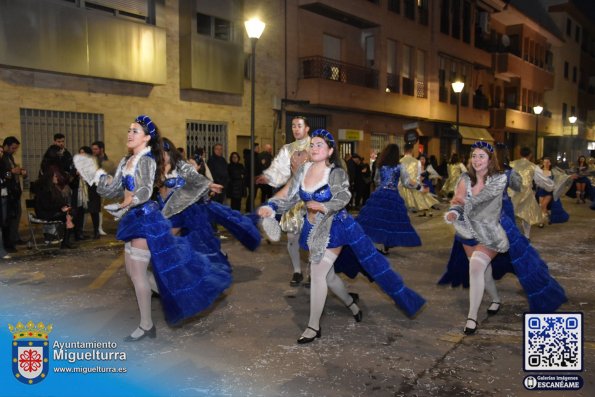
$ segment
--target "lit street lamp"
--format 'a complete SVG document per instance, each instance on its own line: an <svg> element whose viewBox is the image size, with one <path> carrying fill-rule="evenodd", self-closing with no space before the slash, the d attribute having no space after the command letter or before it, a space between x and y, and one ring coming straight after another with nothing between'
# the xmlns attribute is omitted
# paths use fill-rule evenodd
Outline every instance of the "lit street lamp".
<svg viewBox="0 0 595 397"><path fill-rule="evenodd" d="M461 81L456 81L451 84L453 91L457 94L456 111L456 131L458 136L460 135L459 132L459 124L460 102L460 95L463 89L464 89L465 83Z"/></svg>
<svg viewBox="0 0 595 397"><path fill-rule="evenodd" d="M573 157L574 144L573 137L573 132L574 126L577 120L577 117L573 115L568 117L568 121L570 122L571 126L571 133L570 137L571 147L571 151L570 155L572 159Z"/></svg>
<svg viewBox="0 0 595 397"><path fill-rule="evenodd" d="M245 22L245 26L247 34L251 42L251 119L250 142L250 191L249 204L250 212L254 211L255 179L255 160L254 155L255 133L255 66L256 68L255 59L256 44L265 28L265 24L257 18L254 18Z"/></svg>
<svg viewBox="0 0 595 397"><path fill-rule="evenodd" d="M538 105L533 107L533 110L536 116L535 138L534 141L534 159L536 162L537 158L538 140L538 119L544 108L542 106Z"/></svg>

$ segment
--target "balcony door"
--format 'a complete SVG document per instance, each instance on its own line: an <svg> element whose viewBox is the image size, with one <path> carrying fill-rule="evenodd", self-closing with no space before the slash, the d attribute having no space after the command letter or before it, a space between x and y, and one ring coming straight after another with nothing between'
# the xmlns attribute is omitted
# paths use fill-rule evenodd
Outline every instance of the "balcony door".
<svg viewBox="0 0 595 397"><path fill-rule="evenodd" d="M326 58L332 59L337 61L341 61L341 39L330 35L324 34L323 37L323 56Z"/></svg>
<svg viewBox="0 0 595 397"><path fill-rule="evenodd" d="M337 61L337 63L330 61L324 68L324 74L327 79L338 81L346 81L345 72L341 67L340 63L341 59L341 39L336 37L324 34L323 37L323 55L325 58Z"/></svg>

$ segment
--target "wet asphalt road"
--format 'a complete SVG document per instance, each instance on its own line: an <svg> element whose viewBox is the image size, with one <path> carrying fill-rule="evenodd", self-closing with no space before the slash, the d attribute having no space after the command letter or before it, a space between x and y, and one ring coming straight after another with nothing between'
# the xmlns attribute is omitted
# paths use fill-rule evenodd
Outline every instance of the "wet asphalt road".
<svg viewBox="0 0 595 397"><path fill-rule="evenodd" d="M523 385L523 314L529 307L516 277L508 275L497 283L503 302L502 310L495 316L487 318L487 296L481 307L478 333L467 337L462 333L468 306L467 290L436 286L449 254L453 232L442 220L442 212L430 217L410 216L422 239L423 247L392 249L388 259L410 287L422 294L429 302L416 319L409 319L375 286L362 277L346 281L349 290L360 294L364 319L358 324L337 298L329 294L322 322L322 337L309 345L297 345L296 340L306 325L309 311L308 288L288 286L291 272L284 241L263 245L255 252L249 252L230 237L221 243L233 266L234 284L211 309L175 328L166 326L159 300L153 299L153 317L159 334L156 339L120 346L129 353L128 368L142 370L146 386L166 378L172 381L169 395L214 396L586 396L595 395L595 227L595 212L564 198L563 204L571 216L569 223L533 229L532 242L549 265L550 271L565 288L569 301L559 311L584 313L584 386L580 391L566 392L527 391ZM50 249L37 253L22 247L12 260L0 262L0 311L16 322L21 320L15 307L25 308L27 318L46 318L56 324L67 324L90 338L119 341L137 326L138 314L133 290L124 269L122 244L113 239L116 224L107 221L109 236L98 241L84 241L73 251ZM69 339L63 326L61 338Z"/></svg>

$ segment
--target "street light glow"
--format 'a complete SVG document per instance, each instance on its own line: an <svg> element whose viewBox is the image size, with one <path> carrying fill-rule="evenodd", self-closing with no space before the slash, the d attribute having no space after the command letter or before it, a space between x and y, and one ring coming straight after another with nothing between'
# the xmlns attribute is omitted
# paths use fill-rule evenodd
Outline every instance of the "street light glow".
<svg viewBox="0 0 595 397"><path fill-rule="evenodd" d="M257 18L253 18L245 22L245 27L248 37L252 39L259 39L265 28L265 23L261 21Z"/></svg>
<svg viewBox="0 0 595 397"><path fill-rule="evenodd" d="M460 81L456 81L451 84L452 88L455 93L461 93L464 88L465 84L464 82Z"/></svg>
<svg viewBox="0 0 595 397"><path fill-rule="evenodd" d="M572 124L576 123L577 119L577 117L573 115L574 116L569 116L568 119L568 121Z"/></svg>
<svg viewBox="0 0 595 397"><path fill-rule="evenodd" d="M542 112L544 108L542 106L538 105L533 107L533 110L536 115L540 115Z"/></svg>

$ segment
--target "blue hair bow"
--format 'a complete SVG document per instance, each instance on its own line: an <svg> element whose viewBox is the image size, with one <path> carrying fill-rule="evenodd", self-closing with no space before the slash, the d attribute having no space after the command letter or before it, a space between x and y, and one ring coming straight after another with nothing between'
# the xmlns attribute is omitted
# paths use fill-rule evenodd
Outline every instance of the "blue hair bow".
<svg viewBox="0 0 595 397"><path fill-rule="evenodd" d="M135 123L137 123L146 126L150 136L155 139L157 133L155 124L152 121L149 116L144 115L140 115L135 119Z"/></svg>
<svg viewBox="0 0 595 397"><path fill-rule="evenodd" d="M480 149L484 149L491 153L494 153L494 149L492 145L487 142L483 141L478 141L471 145L472 150L473 149L480 148Z"/></svg>
<svg viewBox="0 0 595 397"><path fill-rule="evenodd" d="M320 137L326 140L331 148L335 147L335 141L333 135L328 131L324 129L316 129L311 135L312 138L316 137Z"/></svg>

